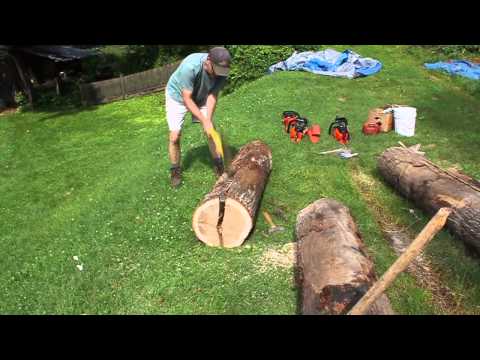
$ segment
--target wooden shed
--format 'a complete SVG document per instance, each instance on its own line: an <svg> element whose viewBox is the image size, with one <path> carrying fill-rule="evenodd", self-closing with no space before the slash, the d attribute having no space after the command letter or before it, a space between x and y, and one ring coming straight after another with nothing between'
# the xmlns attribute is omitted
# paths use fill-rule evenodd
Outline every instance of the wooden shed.
<svg viewBox="0 0 480 360"><path fill-rule="evenodd" d="M14 46L0 45L0 99L8 106L14 106L15 91L23 91L27 96L30 102L33 103L32 87L54 80L58 82L62 79L61 74L68 72L81 72L81 61L89 57L97 55L95 51L87 49L80 49L70 46L45 45L23 46Z"/></svg>

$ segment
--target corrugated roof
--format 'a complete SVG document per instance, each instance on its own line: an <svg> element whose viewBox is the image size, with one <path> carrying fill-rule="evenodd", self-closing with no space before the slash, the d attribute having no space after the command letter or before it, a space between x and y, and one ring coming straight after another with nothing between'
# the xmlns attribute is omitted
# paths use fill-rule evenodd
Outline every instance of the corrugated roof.
<svg viewBox="0 0 480 360"><path fill-rule="evenodd" d="M0 58L2 58L6 55L7 55L9 47L5 45L0 45Z"/></svg>
<svg viewBox="0 0 480 360"><path fill-rule="evenodd" d="M66 46L58 46L46 45L44 46L39 46L19 47L16 49L27 53L46 58L58 62L76 60L86 58L92 56L94 56L98 53L92 50L82 49Z"/></svg>

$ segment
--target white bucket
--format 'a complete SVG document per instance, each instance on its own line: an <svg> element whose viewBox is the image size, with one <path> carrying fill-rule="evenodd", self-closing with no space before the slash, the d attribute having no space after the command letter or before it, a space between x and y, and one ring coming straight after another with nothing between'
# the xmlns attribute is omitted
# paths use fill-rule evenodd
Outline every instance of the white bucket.
<svg viewBox="0 0 480 360"><path fill-rule="evenodd" d="M416 117L417 113L416 108L410 107L393 107L394 116L395 132L401 135L410 137L414 135L415 131Z"/></svg>

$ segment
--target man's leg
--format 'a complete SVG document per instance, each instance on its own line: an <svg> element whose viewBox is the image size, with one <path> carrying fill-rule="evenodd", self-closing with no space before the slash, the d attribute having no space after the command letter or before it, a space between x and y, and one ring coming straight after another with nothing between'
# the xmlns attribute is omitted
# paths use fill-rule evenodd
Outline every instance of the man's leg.
<svg viewBox="0 0 480 360"><path fill-rule="evenodd" d="M169 134L169 157L172 167L175 167L180 166L181 154L180 142L181 136L181 132L179 131L171 131Z"/></svg>
<svg viewBox="0 0 480 360"><path fill-rule="evenodd" d="M173 187L178 187L181 182L181 150L180 145L181 131L185 115L187 111L186 107L172 99L166 93L166 108L167 120L170 132L169 135L169 143L168 147L170 163L171 183Z"/></svg>
<svg viewBox="0 0 480 360"><path fill-rule="evenodd" d="M169 156L171 165L170 169L171 175L171 184L174 188L178 187L181 183L181 168L180 164L181 156L180 140L181 136L181 132L177 131L172 131L169 135Z"/></svg>

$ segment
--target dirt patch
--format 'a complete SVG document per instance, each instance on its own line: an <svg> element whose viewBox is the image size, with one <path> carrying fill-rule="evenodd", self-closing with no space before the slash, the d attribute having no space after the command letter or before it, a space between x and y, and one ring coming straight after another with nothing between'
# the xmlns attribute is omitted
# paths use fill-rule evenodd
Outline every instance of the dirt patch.
<svg viewBox="0 0 480 360"><path fill-rule="evenodd" d="M386 238L398 256L402 254L417 235L411 232L408 227L403 226L395 222L393 216L386 211L377 200L375 196L376 180L372 177L364 173L357 167L352 169L352 178L354 183L358 188L364 200L372 211ZM408 266L407 270L416 280L420 286L430 291L432 295L435 305L445 314L462 314L462 309L460 301L450 289L442 282L440 273L435 270L430 260L421 252L414 261ZM409 212L416 218L414 210L410 208Z"/></svg>
<svg viewBox="0 0 480 360"><path fill-rule="evenodd" d="M7 115L17 112L17 108L6 108L8 109L0 110L0 116Z"/></svg>
<svg viewBox="0 0 480 360"><path fill-rule="evenodd" d="M287 269L295 267L296 257L296 243L287 243L279 249L269 249L265 251L261 258L260 264L258 268L260 272L265 272L272 268L282 268Z"/></svg>

